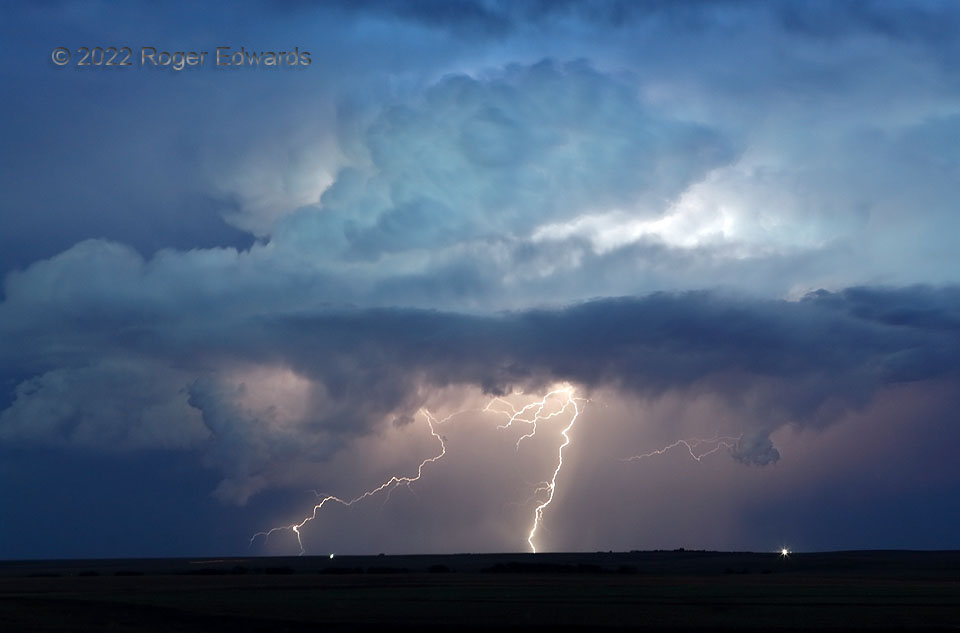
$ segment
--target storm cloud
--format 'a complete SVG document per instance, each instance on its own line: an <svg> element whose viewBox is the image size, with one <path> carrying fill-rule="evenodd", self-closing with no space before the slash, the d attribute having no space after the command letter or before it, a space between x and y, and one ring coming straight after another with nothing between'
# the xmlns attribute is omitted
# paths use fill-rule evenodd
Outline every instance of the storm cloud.
<svg viewBox="0 0 960 633"><path fill-rule="evenodd" d="M624 545L641 522L659 547L679 533L712 545L753 548L773 524L774 484L808 496L800 526L816 525L818 470L869 493L867 454L886 455L904 498L927 485L954 492L958 480L929 438L955 438L954 393L960 369L960 255L956 209L960 186L960 10L942 2L539 2L374 0L362 2L234 3L208 15L189 3L130 3L107 14L94 2L11 5L0 27L13 55L5 67L0 188L0 451L10 465L0 481L29 481L25 454L63 478L77 477L93 498L105 479L56 466L77 461L111 471L188 473L168 489L196 488L192 509L235 514L238 533L303 505L302 491L327 486L351 489L403 468L433 447L421 411L472 411L493 396L522 399L566 383L588 402L571 468L597 469L597 488L617 493L589 495L589 478L579 478L568 494L608 524L592 526L558 503L572 529L552 536L567 547L603 548L604 533ZM460 513L459 536L423 536L417 547L514 547L513 529L492 489L541 478L556 448L541 444L529 462L513 463L514 445L475 426L451 430L449 471L425 488ZM53 66L49 50L117 39L179 50L227 45L310 49L315 63L291 72L134 69L116 74ZM606 462L694 436L739 438L693 475L676 456L642 462L653 476L640 482ZM481 522L442 483L468 486L488 463L505 465L476 501L487 510ZM725 531L714 540L665 493L674 486L699 499ZM677 515L658 523L610 502L634 493ZM389 509L397 525L442 524L427 503ZM22 528L24 546L0 551L3 556L42 555L46 544ZM932 456L924 463L902 457L901 445ZM922 543L956 547L955 536L933 535ZM357 522L351 547L370 548ZM872 544L909 542L887 531ZM18 517L42 511L30 500Z"/></svg>
<svg viewBox="0 0 960 633"><path fill-rule="evenodd" d="M587 391L611 389L651 398L672 392L713 394L741 412L739 432L748 435L731 454L744 463L765 464L778 460L768 434L785 425L824 428L849 411L865 407L879 390L891 385L934 379L955 380L960 366L960 292L955 288L916 287L907 289L853 288L837 293L819 291L796 301L753 299L715 292L661 293L639 298L599 299L559 309L476 315L414 309L326 309L311 313L231 318L217 309L206 319L193 310L194 323L188 330L179 319L147 318L137 311L109 323L101 319L69 322L23 355L51 367L18 385L13 401L0 418L4 441L62 445L71 443L110 451L169 446L202 449L225 476L223 487L244 491L228 498L242 502L254 490L270 484L269 473L294 457L322 460L398 416L409 418L429 402L429 393L450 386L476 387L491 395L536 391L561 381L579 385ZM272 380L286 386L267 388L260 405L243 404L246 392ZM292 400L304 402L302 410L286 415L275 407ZM258 374L255 367L274 368L287 376L286 382L270 372Z"/></svg>

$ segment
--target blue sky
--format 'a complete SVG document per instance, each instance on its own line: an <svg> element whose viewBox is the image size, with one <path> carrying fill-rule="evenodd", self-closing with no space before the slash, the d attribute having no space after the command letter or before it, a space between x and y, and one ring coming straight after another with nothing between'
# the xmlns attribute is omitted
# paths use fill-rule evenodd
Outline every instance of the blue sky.
<svg viewBox="0 0 960 633"><path fill-rule="evenodd" d="M950 2L380 2L123 3L81 2L11 3L2 10L0 153L0 486L9 500L0 518L0 558L298 552L295 534L284 529L247 547L251 534L310 516L315 492L352 498L396 475L409 476L439 449L425 411L443 420L444 458L426 465L418 482L366 503L325 509L300 534L306 552L525 551L531 519L553 471L570 411L553 395L535 437L521 443L485 406L522 407L555 388L573 390L581 409L536 540L540 550L676 548L957 548L960 475L954 465L960 321L957 202L960 186L960 11ZM218 68L210 59L219 45L247 51L310 51L310 66ZM205 65L177 70L140 65L139 48L211 52ZM131 46L132 68L77 67L77 48ZM715 442L632 461L623 460L693 438ZM65 67L50 61L58 45L75 54Z"/></svg>

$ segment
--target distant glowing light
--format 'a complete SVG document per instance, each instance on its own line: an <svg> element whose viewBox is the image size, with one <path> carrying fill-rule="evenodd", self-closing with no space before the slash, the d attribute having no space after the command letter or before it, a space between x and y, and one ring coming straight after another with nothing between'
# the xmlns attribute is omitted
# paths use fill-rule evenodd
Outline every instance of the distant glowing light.
<svg viewBox="0 0 960 633"><path fill-rule="evenodd" d="M784 547L782 547L779 552L781 558L788 558L791 553L791 552L788 548Z"/></svg>
<svg viewBox="0 0 960 633"><path fill-rule="evenodd" d="M335 558L335 554L334 553L330 553L329 555L329 559L333 560Z"/></svg>

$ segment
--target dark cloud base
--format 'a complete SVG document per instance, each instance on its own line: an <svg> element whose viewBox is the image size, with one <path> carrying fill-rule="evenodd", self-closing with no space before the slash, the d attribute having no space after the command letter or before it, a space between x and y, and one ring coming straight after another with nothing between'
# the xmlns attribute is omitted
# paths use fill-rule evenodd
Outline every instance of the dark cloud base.
<svg viewBox="0 0 960 633"><path fill-rule="evenodd" d="M474 316L406 309L379 309L264 320L252 325L257 337L269 337L268 349L281 350L299 371L330 381L344 374L347 358L358 358L363 368L404 368L404 373L420 372L432 383L480 384L489 393L504 393L514 386L542 385L544 381L566 380L590 387L615 386L642 393L684 387L725 376L738 377L731 381L714 383L719 390L733 393L749 384L749 378L791 381L795 398L784 408L797 417L807 417L830 395L856 402L881 385L953 375L960 366L956 352L960 334L960 292L955 288L912 287L903 289L853 288L839 292L817 291L797 302L760 300L704 291L679 294L658 293L642 298L597 299L560 310L537 310L492 316Z"/></svg>
<svg viewBox="0 0 960 633"><path fill-rule="evenodd" d="M528 392L562 380L590 389L613 388L643 395L690 389L713 392L743 407L747 428L764 434L786 423L825 426L846 408L862 406L881 386L956 376L960 366L960 292L954 287L916 287L895 289L860 287L838 292L817 291L798 301L764 300L715 292L659 293L639 298L597 299L561 309L512 312L484 316L415 309L331 309L306 313L230 319L223 314L185 329L183 324L134 312L107 322L92 319L74 322L29 348L12 348L6 367L7 374L33 376L34 383L21 382L5 415L8 440L20 437L10 430L30 401L42 398L57 370L55 397L67 406L103 388L102 401L118 397L114 390L124 384L124 407L163 402L163 388L182 392L216 436L245 415L229 407L232 387L223 387L217 376L226 368L243 364L286 367L324 388L328 408L312 426L334 436L362 436L384 415L412 416L424 401L424 387L477 386L494 395L521 388ZM51 433L77 434L77 421L51 425Z"/></svg>

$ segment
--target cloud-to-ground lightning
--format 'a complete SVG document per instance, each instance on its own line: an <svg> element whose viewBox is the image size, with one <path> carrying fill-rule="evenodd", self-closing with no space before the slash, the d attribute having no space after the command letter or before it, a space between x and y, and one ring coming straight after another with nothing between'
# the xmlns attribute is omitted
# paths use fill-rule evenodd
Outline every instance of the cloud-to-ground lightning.
<svg viewBox="0 0 960 633"><path fill-rule="evenodd" d="M563 466L563 451L571 442L569 434L578 419L580 412L579 407L571 389L566 392L567 399L560 411L565 411L569 406L573 406L573 414L570 421L561 433L564 439L558 450L558 461L551 480L547 483L546 490L548 494L546 500L537 506L535 510L533 524L528 535L527 541L532 551L536 553L536 547L534 543L534 538L539 527L542 522L544 510L550 505L555 495L557 478Z"/></svg>
<svg viewBox="0 0 960 633"><path fill-rule="evenodd" d="M502 430L510 429L516 424L528 424L530 429L519 436L515 445L518 451L523 441L535 437L540 423L568 414L569 420L560 432L562 441L557 449L557 459L550 478L539 483L525 504L535 502L532 521L526 535L526 542L532 552L537 552L535 539L544 522L544 514L556 496L558 479L564 466L564 452L571 443L571 433L581 414L581 403L587 402L586 398L575 397L573 387L566 385L551 390L544 395L521 407L516 406L504 397L494 397L483 408L458 411L440 420L427 409L421 409L419 413L424 416L431 434L439 443L438 453L421 461L414 476L394 475L379 485L351 499L346 499L333 495L323 495L315 491L318 501L313 507L312 512L298 523L276 527L254 534L249 541L251 545L260 537L268 538L275 532L289 530L296 534L301 556L305 551L301 531L310 521L314 520L329 502L349 507L382 492L386 494L385 504L394 490L401 485L409 486L422 478L426 466L442 459L447 453L446 439L437 432L437 427L460 415L470 412L491 413L504 416L507 420L495 428ZM690 457L698 462L724 448L732 450L741 437L719 435L709 439L697 438L681 439L655 450L625 458L620 461L637 461L661 455L681 446L685 448Z"/></svg>
<svg viewBox="0 0 960 633"><path fill-rule="evenodd" d="M557 478L563 466L563 451L571 442L569 434L578 419L580 411L577 401L585 399L575 397L573 387L565 387L551 391L538 401L529 404L518 410L511 404L501 398L495 398L483 410L502 413L508 417L508 421L497 429L507 429L515 422L524 422L531 425L531 430L517 439L516 446L518 450L522 440L534 437L537 431L537 423L563 414L572 406L573 413L567 425L561 432L563 441L558 449L557 464L549 481L542 482L535 490L533 495L534 499L543 492L547 493L546 499L535 508L533 521L527 538L527 542L532 552L537 553L534 538L543 520L543 513L552 502L555 495ZM563 398L560 409L544 415L543 412L549 399L557 394ZM511 408L510 412L490 408L496 403L502 403ZM530 410L534 411L530 417L523 417Z"/></svg>
<svg viewBox="0 0 960 633"><path fill-rule="evenodd" d="M426 410L422 409L432 436L438 440L440 447L439 453L420 462L415 476L393 476L376 488L369 490L350 500L345 500L334 495L327 495L314 505L312 513L298 523L273 528L254 534L250 540L250 546L260 536L267 538L276 531L290 530L296 535L301 555L305 553L300 530L309 522L316 518L321 509L329 502L339 503L344 506L351 506L386 489L390 491L400 485L408 485L420 479L426 465L440 460L446 453L446 446L444 438L436 432L435 425L442 422L438 422L435 417Z"/></svg>
<svg viewBox="0 0 960 633"><path fill-rule="evenodd" d="M669 451L681 445L685 447L693 459L700 462L703 458L715 453L722 448L732 449L740 439L739 437L725 436L719 436L711 439L701 439L697 438L687 439L682 439L656 450L622 459L622 461L636 461L664 454ZM700 453L701 448L705 446L712 447Z"/></svg>
<svg viewBox="0 0 960 633"><path fill-rule="evenodd" d="M535 500L546 492L546 498L535 507L533 522L527 536L527 542L532 551L536 552L534 537L543 520L544 511L554 499L558 477L562 468L564 450L571 442L570 433L581 412L578 402L587 402L584 398L575 397L573 388L567 385L550 391L541 398L518 409L503 397L495 397L484 407L473 411L501 414L507 418L507 422L498 426L501 430L510 428L515 422L529 424L532 428L516 441L518 451L522 441L536 436L538 422L542 422L562 415L572 408L571 418L561 432L563 440L558 450L557 462L550 479L539 484L530 499ZM426 466L439 460L446 455L446 439L437 432L436 427L468 411L459 411L439 420L425 408L419 411L426 420L431 434L440 443L440 451L435 455L421 461L414 476L393 476L378 486L348 500L334 495L322 495L314 491L319 500L314 506L311 513L298 523L276 527L254 534L249 541L251 546L259 536L266 539L275 532L291 530L296 536L301 555L306 552L302 539L301 530L306 524L315 519L326 504L335 503L345 506L351 506L385 491L388 499L392 491L401 485L409 486L421 478ZM555 398L560 398L559 408L544 413L548 408L548 402Z"/></svg>

